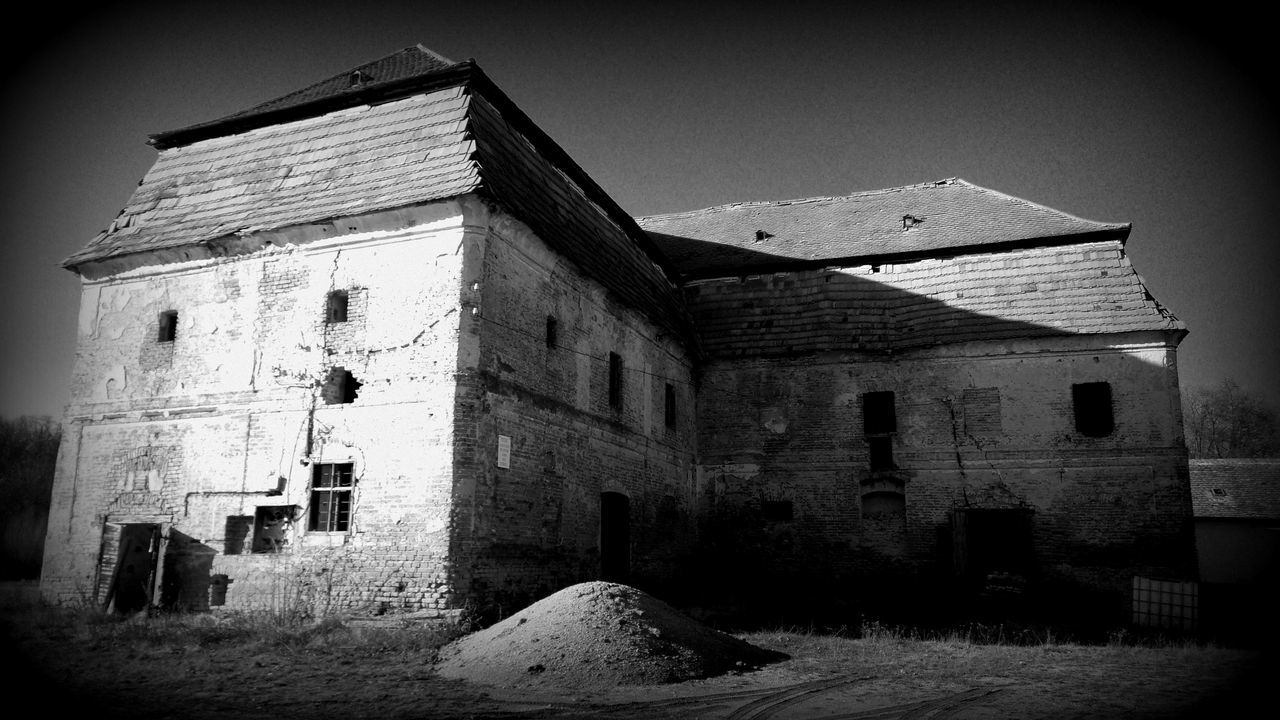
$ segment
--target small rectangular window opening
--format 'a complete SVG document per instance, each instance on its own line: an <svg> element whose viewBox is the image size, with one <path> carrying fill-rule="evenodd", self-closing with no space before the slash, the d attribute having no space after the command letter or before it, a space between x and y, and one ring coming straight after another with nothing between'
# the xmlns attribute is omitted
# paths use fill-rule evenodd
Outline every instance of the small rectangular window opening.
<svg viewBox="0 0 1280 720"><path fill-rule="evenodd" d="M331 323L340 323L347 322L348 318L348 311L349 295L346 290L336 290L330 292L327 297L326 308L326 322Z"/></svg>
<svg viewBox="0 0 1280 720"><path fill-rule="evenodd" d="M170 310L159 313L158 334L157 338L158 342L174 342L176 339L176 330L178 314L177 310Z"/></svg>
<svg viewBox="0 0 1280 720"><path fill-rule="evenodd" d="M558 323L556 318L548 315L546 319L545 342L547 348L552 348L556 347L558 338L557 337Z"/></svg>
<svg viewBox="0 0 1280 720"><path fill-rule="evenodd" d="M885 435L867 437L870 469L875 470L890 470L895 469L892 450L892 436Z"/></svg>
<svg viewBox="0 0 1280 720"><path fill-rule="evenodd" d="M674 386L668 382L665 386L664 407L664 419L666 428L674 428L676 425L676 395Z"/></svg>
<svg viewBox="0 0 1280 720"><path fill-rule="evenodd" d="M224 606L226 603L226 596L229 584L232 582L228 575L224 574L215 574L210 576L209 601L210 606Z"/></svg>
<svg viewBox="0 0 1280 720"><path fill-rule="evenodd" d="M251 546L248 542L251 538L251 534L254 523L254 516L235 515L226 517L224 535L224 555L237 555L245 553Z"/></svg>
<svg viewBox="0 0 1280 720"><path fill-rule="evenodd" d="M895 469L893 458L893 434L897 431L896 422L895 395L893 391L877 391L863 393L864 434L868 443L868 460L872 471Z"/></svg>
<svg viewBox="0 0 1280 720"><path fill-rule="evenodd" d="M1081 434L1091 437L1105 437L1114 431L1114 420L1110 385L1106 382L1072 384L1073 407L1076 428Z"/></svg>
<svg viewBox="0 0 1280 720"><path fill-rule="evenodd" d="M623 400L623 362L621 356L614 352L610 352L609 357L609 403L612 408L621 409Z"/></svg>
<svg viewBox="0 0 1280 720"><path fill-rule="evenodd" d="M865 435L872 435L892 433L896 432L895 394L891 391L865 392L863 398L864 431Z"/></svg>
<svg viewBox="0 0 1280 720"><path fill-rule="evenodd" d="M762 516L766 521L779 522L789 522L793 520L794 514L792 501L788 500L762 500L761 511Z"/></svg>
<svg viewBox="0 0 1280 720"><path fill-rule="evenodd" d="M321 463L313 466L313 473L308 522L308 530L316 532L344 532L349 529L351 517L351 497L354 480L352 463Z"/></svg>
<svg viewBox="0 0 1280 720"><path fill-rule="evenodd" d="M289 536L289 530L295 517L296 511L294 506L265 506L256 508L254 522L254 531L252 549L253 553L277 554L285 551Z"/></svg>

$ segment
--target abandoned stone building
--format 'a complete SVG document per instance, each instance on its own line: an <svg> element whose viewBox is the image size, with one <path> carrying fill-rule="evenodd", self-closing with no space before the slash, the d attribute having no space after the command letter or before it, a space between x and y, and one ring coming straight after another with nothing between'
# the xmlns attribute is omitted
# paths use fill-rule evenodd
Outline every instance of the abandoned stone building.
<svg viewBox="0 0 1280 720"><path fill-rule="evenodd" d="M342 609L509 612L572 581L620 579L689 603L803 596L851 601L927 581L986 590L1001 586L1075 588L1120 598L1134 575L1194 578L1195 560L1175 353L1186 329L1150 296L1124 254L1129 225L1089 221L955 179L838 197L732 205L656 217L632 219L470 61L454 63L418 45L230 117L152 136L159 157L112 225L64 263L83 280L78 343L47 538L41 591L51 600L90 599L124 613L150 606L250 608L302 603L320 611Z"/></svg>

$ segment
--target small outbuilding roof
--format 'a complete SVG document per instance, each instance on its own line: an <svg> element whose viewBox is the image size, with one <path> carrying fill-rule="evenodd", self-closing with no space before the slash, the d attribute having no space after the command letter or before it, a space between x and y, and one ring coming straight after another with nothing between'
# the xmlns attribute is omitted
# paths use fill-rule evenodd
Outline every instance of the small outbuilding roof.
<svg viewBox="0 0 1280 720"><path fill-rule="evenodd" d="M1189 462L1194 517L1203 518L1265 520L1280 521L1280 459L1196 459Z"/></svg>

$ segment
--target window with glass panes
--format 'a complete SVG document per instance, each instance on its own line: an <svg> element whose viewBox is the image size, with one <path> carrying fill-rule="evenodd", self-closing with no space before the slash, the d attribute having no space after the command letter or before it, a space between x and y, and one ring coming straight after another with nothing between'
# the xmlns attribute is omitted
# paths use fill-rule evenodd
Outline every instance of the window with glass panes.
<svg viewBox="0 0 1280 720"><path fill-rule="evenodd" d="M323 463L314 465L310 501L308 530L320 532L343 532L349 529L351 513L351 493L353 486L353 464Z"/></svg>

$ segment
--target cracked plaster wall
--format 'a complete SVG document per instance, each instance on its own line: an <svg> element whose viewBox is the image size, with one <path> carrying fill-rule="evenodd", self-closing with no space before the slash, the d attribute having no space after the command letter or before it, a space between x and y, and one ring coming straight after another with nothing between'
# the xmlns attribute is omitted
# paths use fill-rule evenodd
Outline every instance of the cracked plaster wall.
<svg viewBox="0 0 1280 720"><path fill-rule="evenodd" d="M411 221L372 230L364 225L341 238L314 237L236 257L157 265L84 283L77 354L53 497L42 587L47 598L81 599L95 587L99 549L105 523L160 522L166 527L169 557L207 558L202 573L227 577L225 601L229 607L264 607L305 595L313 605L442 608L452 602L445 566L452 474L453 397L458 366L465 242L460 203L450 202L416 208ZM352 462L357 476L352 529L346 533L308 533L304 529L312 465L317 462ZM228 517L253 515L256 506L295 505L302 511L290 534L288 554L226 554ZM328 406L315 399L329 368L341 365L362 382L356 402ZM332 289L350 289L352 296L349 323L325 323L325 298ZM159 315L166 310L178 311L176 340L157 342ZM179 596L198 605L204 596L187 592ZM316 583L317 571L328 569L325 584Z"/></svg>

